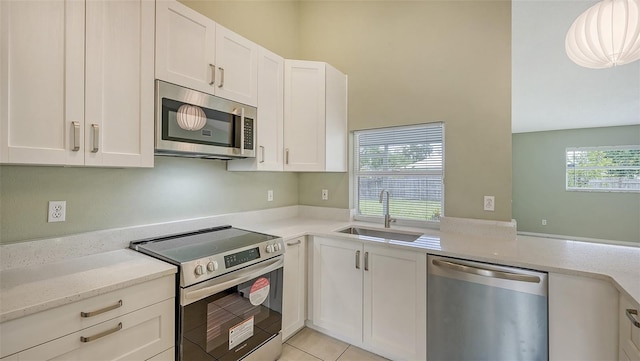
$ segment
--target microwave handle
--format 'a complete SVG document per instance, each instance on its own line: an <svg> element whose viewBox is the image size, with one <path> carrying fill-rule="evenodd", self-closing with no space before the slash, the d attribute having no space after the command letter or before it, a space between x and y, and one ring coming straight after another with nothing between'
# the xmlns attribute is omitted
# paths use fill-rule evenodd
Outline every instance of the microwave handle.
<svg viewBox="0 0 640 361"><path fill-rule="evenodd" d="M241 135L240 139L241 147L241 155L244 155L245 151L245 108L241 108L241 121L240 128Z"/></svg>

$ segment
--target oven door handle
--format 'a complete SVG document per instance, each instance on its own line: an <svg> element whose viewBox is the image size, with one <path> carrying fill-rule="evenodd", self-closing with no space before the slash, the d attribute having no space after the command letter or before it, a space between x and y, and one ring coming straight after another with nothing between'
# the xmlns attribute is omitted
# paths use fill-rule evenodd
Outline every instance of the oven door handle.
<svg viewBox="0 0 640 361"><path fill-rule="evenodd" d="M202 288L190 291L184 291L182 301L181 303L183 306L225 290L229 288L270 272L276 269L283 267L283 257L280 256L270 260L236 271L230 273L202 284Z"/></svg>

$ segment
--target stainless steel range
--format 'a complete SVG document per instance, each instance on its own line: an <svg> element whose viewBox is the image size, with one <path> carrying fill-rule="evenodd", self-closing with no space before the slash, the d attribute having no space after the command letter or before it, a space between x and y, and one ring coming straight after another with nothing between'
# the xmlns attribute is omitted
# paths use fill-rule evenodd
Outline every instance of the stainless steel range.
<svg viewBox="0 0 640 361"><path fill-rule="evenodd" d="M230 226L222 226L193 232L131 242L130 248L178 266L176 325L176 359L183 361L208 360L275 360L280 356L282 348L281 327L282 321L283 241L280 237L234 228Z"/></svg>

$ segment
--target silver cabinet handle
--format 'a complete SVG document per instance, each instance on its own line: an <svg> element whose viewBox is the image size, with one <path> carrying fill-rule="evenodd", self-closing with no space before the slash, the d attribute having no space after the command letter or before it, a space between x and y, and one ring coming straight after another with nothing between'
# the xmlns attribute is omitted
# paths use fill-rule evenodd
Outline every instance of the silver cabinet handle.
<svg viewBox="0 0 640 361"><path fill-rule="evenodd" d="M98 315L118 308L122 306L123 304L122 300L120 300L115 304L95 311L87 312L82 312L80 313L81 317L86 318L93 317Z"/></svg>
<svg viewBox="0 0 640 361"><path fill-rule="evenodd" d="M633 316L637 316L638 314L638 310L632 309L626 309L625 313L631 322L635 327L640 328L640 321L639 321Z"/></svg>
<svg viewBox="0 0 640 361"><path fill-rule="evenodd" d="M287 147L285 150L285 164L289 164L289 150Z"/></svg>
<svg viewBox="0 0 640 361"><path fill-rule="evenodd" d="M357 250L355 256L355 265L356 269L360 269L360 252L361 251Z"/></svg>
<svg viewBox="0 0 640 361"><path fill-rule="evenodd" d="M481 276L485 277L505 279L508 280L538 283L540 282L540 278L536 276L508 272L479 268L436 259L432 259L432 264L436 266L446 268L457 271Z"/></svg>
<svg viewBox="0 0 640 361"><path fill-rule="evenodd" d="M213 86L215 83L215 74L216 68L214 64L209 64L209 65L211 69L211 82L210 80L209 85Z"/></svg>
<svg viewBox="0 0 640 361"><path fill-rule="evenodd" d="M72 151L79 151L80 147L80 124L78 121L74 121L70 124L72 124L73 130L73 144Z"/></svg>
<svg viewBox="0 0 640 361"><path fill-rule="evenodd" d="M93 145L91 151L93 153L97 153L99 149L99 125L97 124L93 124L91 125L92 129L92 141Z"/></svg>
<svg viewBox="0 0 640 361"><path fill-rule="evenodd" d="M102 332L92 336L86 337L80 336L80 341L84 343L91 342L111 334L116 332L122 329L122 322L119 322L117 326L111 329Z"/></svg>
<svg viewBox="0 0 640 361"><path fill-rule="evenodd" d="M364 257L364 270L367 271L369 270L369 265L368 258L369 260L368 252L365 252Z"/></svg>
<svg viewBox="0 0 640 361"><path fill-rule="evenodd" d="M286 245L288 246L292 246L297 245L301 243L301 240L296 240L298 241L291 242L287 242Z"/></svg>
<svg viewBox="0 0 640 361"><path fill-rule="evenodd" d="M265 161L265 147L263 146L259 146L259 147L261 150L261 161L258 162L260 163L264 163Z"/></svg>
<svg viewBox="0 0 640 361"><path fill-rule="evenodd" d="M224 68L220 67L218 68L220 71L220 82L218 86L220 88L222 88L224 85Z"/></svg>

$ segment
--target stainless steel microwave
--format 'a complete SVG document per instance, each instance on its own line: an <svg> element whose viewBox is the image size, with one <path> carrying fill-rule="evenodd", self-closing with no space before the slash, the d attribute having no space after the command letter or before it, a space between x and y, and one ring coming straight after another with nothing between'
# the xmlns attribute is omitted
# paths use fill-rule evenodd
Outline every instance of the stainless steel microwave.
<svg viewBox="0 0 640 361"><path fill-rule="evenodd" d="M155 116L155 155L162 155L223 159L246 158L256 157L256 122L257 108L158 80L156 79L155 98L156 107Z"/></svg>

